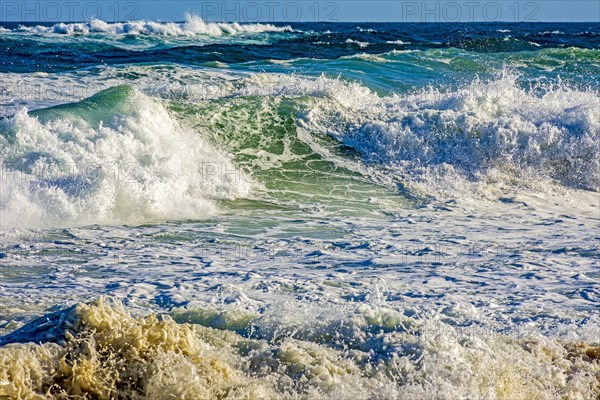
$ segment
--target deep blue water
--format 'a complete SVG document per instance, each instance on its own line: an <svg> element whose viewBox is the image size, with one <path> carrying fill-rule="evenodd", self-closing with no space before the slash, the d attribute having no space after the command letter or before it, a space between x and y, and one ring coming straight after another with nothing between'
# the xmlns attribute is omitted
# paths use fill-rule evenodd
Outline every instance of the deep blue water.
<svg viewBox="0 0 600 400"><path fill-rule="evenodd" d="M186 65L198 65L215 61L231 64L240 64L270 60L291 60L299 58L334 59L359 53L380 54L395 50L408 50L457 49L477 53L497 53L530 52L545 49L563 49L573 47L584 49L600 49L600 23L466 23L428 24L406 23L307 23L279 24L279 26L291 26L293 32L267 33L228 40L194 37L170 38L161 34L140 35L126 34L106 39L103 32L46 40L42 34L18 34L20 26L36 27L35 24L4 23L0 26L16 33L0 35L0 50L4 56L0 60L0 72L58 72L103 65L164 62ZM362 48L360 42L369 44Z"/></svg>

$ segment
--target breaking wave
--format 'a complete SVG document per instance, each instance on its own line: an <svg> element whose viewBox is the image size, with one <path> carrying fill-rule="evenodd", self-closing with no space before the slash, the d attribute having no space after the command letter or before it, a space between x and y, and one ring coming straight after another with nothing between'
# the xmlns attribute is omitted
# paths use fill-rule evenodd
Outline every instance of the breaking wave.
<svg viewBox="0 0 600 400"><path fill-rule="evenodd" d="M277 26L269 24L212 23L203 21L199 16L186 14L185 21L180 23L174 22L134 21L111 23L96 19L81 23L60 23L50 26L20 26L16 31L38 34L45 34L49 33L71 35L85 35L99 33L118 35L179 36L191 36L202 35L215 36L269 32L288 32L293 30L288 26Z"/></svg>
<svg viewBox="0 0 600 400"><path fill-rule="evenodd" d="M179 123L162 104L127 86L120 86L109 89L81 102L30 112L24 108L12 117L0 121L0 134L3 181L4 189L0 195L0 206L3 228L20 227L50 227L88 224L137 223L153 220L201 218L219 211L216 201L246 195L251 187L250 180L233 165L228 155L221 153L196 133Z"/></svg>
<svg viewBox="0 0 600 400"><path fill-rule="evenodd" d="M380 97L358 83L320 82L319 92L328 100L308 110L299 121L300 125L311 132L326 133L360 152L365 162L379 166L389 173L394 174L414 190L422 193L459 195L474 190L478 192L516 186L544 191L550 181L566 187L600 191L600 94L594 90L577 90L561 84L522 87L514 75L506 74L496 80L490 81L476 80L457 89L444 90L431 88L409 94Z"/></svg>

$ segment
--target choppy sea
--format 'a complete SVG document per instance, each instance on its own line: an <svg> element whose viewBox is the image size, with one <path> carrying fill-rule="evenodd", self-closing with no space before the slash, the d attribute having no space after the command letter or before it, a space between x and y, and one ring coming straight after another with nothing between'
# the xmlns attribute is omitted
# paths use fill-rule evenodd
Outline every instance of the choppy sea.
<svg viewBox="0 0 600 400"><path fill-rule="evenodd" d="M297 399L598 399L600 393L600 23L455 24L321 23L263 24L209 23L190 15L181 23L143 21L0 25L0 398Z"/></svg>

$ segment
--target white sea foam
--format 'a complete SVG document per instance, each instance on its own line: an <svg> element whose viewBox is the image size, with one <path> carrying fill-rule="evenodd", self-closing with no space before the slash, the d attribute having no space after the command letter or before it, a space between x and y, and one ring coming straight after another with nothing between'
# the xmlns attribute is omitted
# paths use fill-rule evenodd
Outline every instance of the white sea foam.
<svg viewBox="0 0 600 400"><path fill-rule="evenodd" d="M116 104L103 103L96 106L89 103L75 104L68 112L56 111L57 116L31 116L24 108L11 118L1 121L3 190L0 199L3 228L67 226L97 223L136 223L152 220L200 218L217 212L216 199L230 199L247 194L250 187L249 179L235 168L228 156L219 152L194 132L184 127L158 102L136 91L131 91L127 98ZM111 107L117 107L113 114L95 115Z"/></svg>
<svg viewBox="0 0 600 400"><path fill-rule="evenodd" d="M600 190L600 96L595 90L581 91L561 85L524 89L518 86L516 75L505 75L496 81L486 82L478 80L457 90L428 89L412 94L380 98L358 84L320 83L326 90L320 91L333 102L310 109L299 122L314 132L326 132L361 152L367 162L384 166L388 172L396 174L416 189L432 194L455 194L472 190L472 184L484 184L486 189L516 185L543 190L549 189L546 185L548 178L570 187Z"/></svg>
<svg viewBox="0 0 600 400"><path fill-rule="evenodd" d="M598 190L600 183L598 159L600 150L600 96L596 90L573 89L561 83L524 89L517 76L507 73L492 81L475 80L456 89L426 89L407 94L381 97L361 84L322 76L313 78L290 74L258 74L157 67L128 67L126 71L140 75L135 84L146 93L174 100L196 101L234 96L257 96L313 97L313 102L304 107L297 124L310 135L331 135L362 153L365 161L400 179L417 192L432 195L454 196L467 193L493 197L507 187L522 187L540 191L557 190L556 182L563 186ZM111 85L126 83L122 69L110 67L102 71L102 84ZM56 92L66 85L80 85L85 76L71 79L67 74L57 81ZM20 103L19 90L6 94L16 104ZM23 79L15 75L6 78L18 88ZM35 86L37 77L30 77L26 83ZM54 96L53 86L49 84L46 91ZM366 56L359 56L371 60L382 56ZM97 80L91 75L90 82Z"/></svg>
<svg viewBox="0 0 600 400"><path fill-rule="evenodd" d="M393 41L386 41L387 44L396 44L401 45L410 44L401 40L395 40Z"/></svg>
<svg viewBox="0 0 600 400"><path fill-rule="evenodd" d="M348 56L343 56L339 58L342 59L355 59L379 63L387 63L391 61L382 56L377 54L361 53L357 53L359 54L355 54Z"/></svg>
<svg viewBox="0 0 600 400"><path fill-rule="evenodd" d="M133 21L111 23L96 19L81 23L60 23L50 26L19 26L18 31L40 34L45 34L49 33L71 35L86 35L96 33L101 33L117 35L140 35L163 36L193 36L202 35L215 36L269 32L287 32L293 30L288 26L277 26L270 24L251 24L206 22L200 17L186 13L185 22L179 23L175 22Z"/></svg>
<svg viewBox="0 0 600 400"><path fill-rule="evenodd" d="M361 48L365 48L369 46L369 43L356 40L349 38L344 42L350 44L355 44L359 46Z"/></svg>

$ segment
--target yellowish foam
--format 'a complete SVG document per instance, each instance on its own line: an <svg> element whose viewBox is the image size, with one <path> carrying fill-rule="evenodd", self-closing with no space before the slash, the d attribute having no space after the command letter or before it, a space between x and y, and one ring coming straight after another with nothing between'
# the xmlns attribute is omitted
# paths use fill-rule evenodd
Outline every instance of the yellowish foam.
<svg viewBox="0 0 600 400"><path fill-rule="evenodd" d="M178 324L168 317L159 320L154 314L143 318L134 318L118 303L112 304L102 299L89 305L80 304L76 310L78 321L71 331L66 332L66 344L62 346L55 344L12 344L0 350L0 397L32 399L59 398L86 398L109 399L113 398L184 399L212 399L277 397L255 380L247 377L236 368L237 357L225 349L219 349L205 342L201 337L198 325Z"/></svg>
<svg viewBox="0 0 600 400"><path fill-rule="evenodd" d="M388 312L378 315L375 309L359 312L372 330L379 326L382 331L359 343L343 349L333 343L318 343L291 335L268 340L248 339L234 332L178 322L167 316L132 317L119 301L101 298L90 304L80 304L61 320L67 325L57 343L13 343L0 348L0 399L317 399L324 398L446 399L463 398L486 399L588 399L600 397L600 347L582 343L563 343L550 338L518 339L496 334L466 336L435 321L424 322L435 335L427 335L415 325L408 330L385 332L383 328L398 319Z"/></svg>

